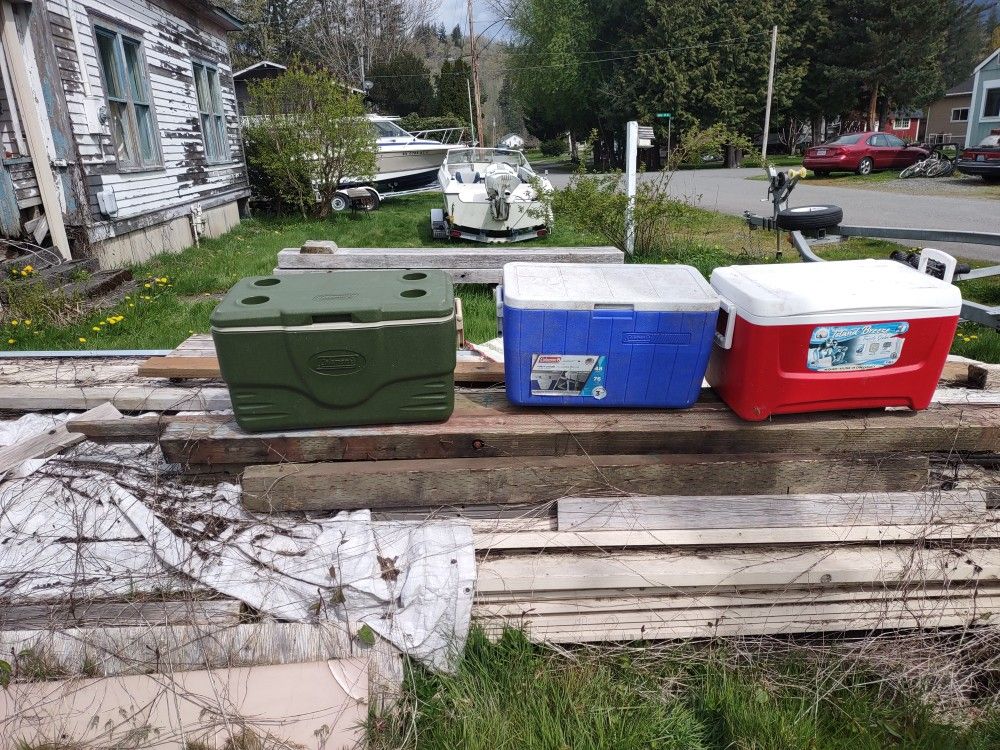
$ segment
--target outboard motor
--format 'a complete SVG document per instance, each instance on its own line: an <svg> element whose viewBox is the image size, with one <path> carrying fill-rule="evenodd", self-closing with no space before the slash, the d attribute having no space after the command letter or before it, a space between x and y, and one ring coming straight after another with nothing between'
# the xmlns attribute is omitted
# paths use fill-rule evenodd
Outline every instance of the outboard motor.
<svg viewBox="0 0 1000 750"><path fill-rule="evenodd" d="M503 222L509 218L512 191L521 183L514 168L507 164L493 164L486 169L484 182L489 200L492 218L496 221Z"/></svg>

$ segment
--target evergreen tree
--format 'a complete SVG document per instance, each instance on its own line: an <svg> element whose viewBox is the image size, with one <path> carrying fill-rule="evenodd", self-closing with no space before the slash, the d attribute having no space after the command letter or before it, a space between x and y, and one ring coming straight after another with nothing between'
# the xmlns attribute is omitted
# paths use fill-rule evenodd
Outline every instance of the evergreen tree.
<svg viewBox="0 0 1000 750"><path fill-rule="evenodd" d="M438 26L437 33L437 37L439 42L443 44L447 42L448 37L445 25L442 23Z"/></svg>
<svg viewBox="0 0 1000 750"><path fill-rule="evenodd" d="M444 62L436 79L437 99L437 112L441 115L451 115L461 118L464 122L469 116L467 81L471 80L471 67L462 59L453 61L447 58Z"/></svg>
<svg viewBox="0 0 1000 750"><path fill-rule="evenodd" d="M370 77L374 84L369 94L369 98L380 113L403 115L414 113L421 115L435 114L436 102L430 76L430 72L423 60L407 50L396 55L387 62L374 66L371 71Z"/></svg>
<svg viewBox="0 0 1000 750"><path fill-rule="evenodd" d="M456 24L451 32L451 40L453 44L457 46L461 46L463 42L463 34L460 25Z"/></svg>

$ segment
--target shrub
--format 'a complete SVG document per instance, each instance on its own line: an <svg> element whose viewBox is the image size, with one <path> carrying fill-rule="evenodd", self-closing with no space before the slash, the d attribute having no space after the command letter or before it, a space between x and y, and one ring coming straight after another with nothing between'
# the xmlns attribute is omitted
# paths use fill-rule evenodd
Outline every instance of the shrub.
<svg viewBox="0 0 1000 750"><path fill-rule="evenodd" d="M346 89L326 72L293 67L279 77L258 82L250 87L245 136L252 165L260 169L280 197L304 216L311 214L322 217L329 214L331 198L345 178L363 180L369 178L375 171L375 133L365 116L362 98Z"/></svg>
<svg viewBox="0 0 1000 750"><path fill-rule="evenodd" d="M539 147L541 152L544 156L557 156L561 155L567 151L567 146L565 138L553 138L541 142Z"/></svg>

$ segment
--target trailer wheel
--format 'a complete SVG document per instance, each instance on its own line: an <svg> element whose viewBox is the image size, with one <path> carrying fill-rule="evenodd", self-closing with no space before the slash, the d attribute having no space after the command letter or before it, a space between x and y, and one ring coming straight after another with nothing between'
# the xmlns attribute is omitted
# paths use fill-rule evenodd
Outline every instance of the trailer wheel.
<svg viewBox="0 0 1000 750"><path fill-rule="evenodd" d="M776 222L779 229L792 230L814 230L831 228L839 225L843 218L843 212L841 208L833 205L816 205L789 208L778 212Z"/></svg>
<svg viewBox="0 0 1000 750"><path fill-rule="evenodd" d="M331 208L334 212L339 213L346 211L350 205L350 201L347 195L343 193L336 192L331 200Z"/></svg>
<svg viewBox="0 0 1000 750"><path fill-rule="evenodd" d="M381 202L379 194L374 188L366 187L365 189L369 196L369 198L363 201L361 207L363 211L369 212L377 210L380 206L380 202Z"/></svg>

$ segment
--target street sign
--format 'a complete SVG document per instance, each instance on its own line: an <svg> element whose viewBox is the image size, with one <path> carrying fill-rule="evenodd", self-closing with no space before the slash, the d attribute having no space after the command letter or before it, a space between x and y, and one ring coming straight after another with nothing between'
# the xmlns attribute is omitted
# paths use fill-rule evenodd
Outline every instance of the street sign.
<svg viewBox="0 0 1000 750"><path fill-rule="evenodd" d="M672 113L668 112L659 112L661 113L656 113L656 117L658 118L665 119L669 119L672 117Z"/></svg>

